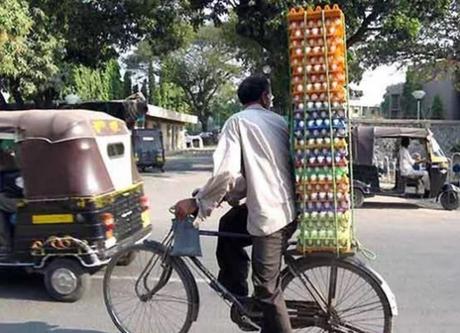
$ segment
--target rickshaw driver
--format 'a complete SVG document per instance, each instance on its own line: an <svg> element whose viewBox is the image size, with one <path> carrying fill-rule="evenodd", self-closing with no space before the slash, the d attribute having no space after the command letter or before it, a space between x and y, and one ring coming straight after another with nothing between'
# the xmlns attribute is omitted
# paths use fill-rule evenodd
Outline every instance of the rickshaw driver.
<svg viewBox="0 0 460 333"><path fill-rule="evenodd" d="M187 215L198 213L200 217L209 216L212 209L216 207L225 192L238 186L237 182L242 180L238 177L241 173L245 179L247 196L246 203L239 211L232 208L221 220L219 231L225 226L225 231L250 234L252 242L252 260L254 291L255 299L263 312L262 333L291 333L291 327L280 283L280 270L283 247L295 229L294 186L290 161L288 125L282 117L268 110L271 105L271 94L269 81L263 76L253 76L244 80L238 88L238 96L245 109L234 115L226 122L214 156L214 169L213 176L197 194L196 199L186 199L176 203L176 215L179 220L184 220ZM219 254L219 244L217 252L220 269L219 280L230 292L245 297L234 287L248 282L243 281L247 276L249 258L242 256L244 243L240 249L235 240L220 237L218 243L227 242L226 250ZM236 273L233 267L238 268Z"/></svg>
<svg viewBox="0 0 460 333"><path fill-rule="evenodd" d="M23 197L23 179L20 173L14 153L11 151L0 149L0 178L1 182L0 187L0 252L4 252L9 250L11 246L11 230L12 226L11 219L12 214L17 213L17 206L18 198Z"/></svg>
<svg viewBox="0 0 460 333"><path fill-rule="evenodd" d="M428 199L430 192L430 179L428 171L424 170L417 170L413 167L427 161L424 159L420 159L416 161L412 158L408 149L410 143L410 139L406 137L401 139L401 148L399 154L399 164L401 175L405 177L412 178L423 177L421 178L424 188L424 197Z"/></svg>

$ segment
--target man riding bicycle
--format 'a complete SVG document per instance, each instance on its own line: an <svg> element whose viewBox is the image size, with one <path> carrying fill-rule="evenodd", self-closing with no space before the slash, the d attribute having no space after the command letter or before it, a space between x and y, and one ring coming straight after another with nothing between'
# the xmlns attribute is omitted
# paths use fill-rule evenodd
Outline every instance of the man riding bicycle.
<svg viewBox="0 0 460 333"><path fill-rule="evenodd" d="M236 240L222 237L218 240L217 257L220 270L219 281L233 294L243 297L248 295L247 279L249 268L249 258L243 247L252 245L252 261L254 296L263 313L262 333L282 333L291 332L291 327L280 284L280 270L283 247L295 229L294 185L290 160L288 125L282 117L269 110L272 98L269 81L263 75L247 77L238 87L238 96L245 109L229 118L225 124L216 150L213 157L214 161L213 176L194 198L179 201L176 205L176 215L179 220L184 220L189 214L198 214L198 218L205 219L226 195L228 199L238 199L246 197L246 205L234 207L220 219L219 231L251 234L251 239Z"/></svg>

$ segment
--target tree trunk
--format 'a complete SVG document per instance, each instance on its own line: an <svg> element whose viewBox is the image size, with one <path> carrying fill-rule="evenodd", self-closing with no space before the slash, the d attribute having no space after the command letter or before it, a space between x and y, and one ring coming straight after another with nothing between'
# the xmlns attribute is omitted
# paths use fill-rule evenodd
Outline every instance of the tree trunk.
<svg viewBox="0 0 460 333"><path fill-rule="evenodd" d="M22 108L24 105L24 101L21 94L19 86L19 81L16 79L12 79L11 82L10 87L11 85L11 93L15 101L16 105L18 108Z"/></svg>
<svg viewBox="0 0 460 333"><path fill-rule="evenodd" d="M202 125L202 132L207 132L208 130L208 122L209 116L207 115L202 115L198 116L198 118Z"/></svg>
<svg viewBox="0 0 460 333"><path fill-rule="evenodd" d="M6 110L7 108L7 102L4 97L2 93L0 91L0 110Z"/></svg>

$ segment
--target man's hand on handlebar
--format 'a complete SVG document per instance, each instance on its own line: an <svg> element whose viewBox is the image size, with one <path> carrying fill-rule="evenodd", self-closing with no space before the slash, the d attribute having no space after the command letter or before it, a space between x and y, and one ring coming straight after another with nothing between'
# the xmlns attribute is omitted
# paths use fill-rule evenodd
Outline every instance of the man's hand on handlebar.
<svg viewBox="0 0 460 333"><path fill-rule="evenodd" d="M197 215L198 213L198 206L195 199L191 198L189 199L180 200L180 201L176 203L175 208L175 215L178 220L181 221L185 220L187 216L192 215Z"/></svg>

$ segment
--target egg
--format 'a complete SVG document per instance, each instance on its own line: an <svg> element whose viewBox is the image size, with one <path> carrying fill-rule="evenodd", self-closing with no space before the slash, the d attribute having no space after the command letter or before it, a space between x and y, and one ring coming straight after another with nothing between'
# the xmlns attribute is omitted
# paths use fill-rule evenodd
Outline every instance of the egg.
<svg viewBox="0 0 460 333"><path fill-rule="evenodd" d="M315 105L316 108L319 109L322 107L322 102L316 102Z"/></svg>
<svg viewBox="0 0 460 333"><path fill-rule="evenodd" d="M295 37L301 37L302 35L302 31L299 29L298 28L295 32Z"/></svg>
<svg viewBox="0 0 460 333"><path fill-rule="evenodd" d="M312 91L313 89L313 85L309 83L309 84L306 85L307 91Z"/></svg>
<svg viewBox="0 0 460 333"><path fill-rule="evenodd" d="M301 48L297 48L295 51L296 55L298 56L302 55L302 49Z"/></svg>
<svg viewBox="0 0 460 333"><path fill-rule="evenodd" d="M307 104L307 108L310 109L312 109L314 105L314 103L312 102L308 102Z"/></svg>
<svg viewBox="0 0 460 333"><path fill-rule="evenodd" d="M310 20L309 22L308 20L308 27L314 27L315 25L314 21Z"/></svg>
<svg viewBox="0 0 460 333"><path fill-rule="evenodd" d="M318 82L316 83L314 83L314 89L316 90L320 90L322 86L322 84Z"/></svg>
<svg viewBox="0 0 460 333"><path fill-rule="evenodd" d="M321 155L317 157L317 160L319 164L322 164L324 161L325 157ZM324 178L323 179L324 181Z"/></svg>
<svg viewBox="0 0 460 333"><path fill-rule="evenodd" d="M321 53L322 51L322 47L318 46L315 47L311 50L316 54Z"/></svg>
<svg viewBox="0 0 460 333"><path fill-rule="evenodd" d="M315 27L316 28L312 28L311 30L311 34L314 36L317 36L319 33L319 29Z"/></svg>
<svg viewBox="0 0 460 333"><path fill-rule="evenodd" d="M325 119L324 121L324 125L326 126L330 126L330 120L329 119Z"/></svg>
<svg viewBox="0 0 460 333"><path fill-rule="evenodd" d="M316 94L312 94L310 97L312 101L314 101L318 100L318 95Z"/></svg>
<svg viewBox="0 0 460 333"><path fill-rule="evenodd" d="M325 82L323 82L321 86L321 87L323 90L327 90L327 83Z"/></svg>
<svg viewBox="0 0 460 333"><path fill-rule="evenodd" d="M317 22L316 20L316 26L318 27L322 27L322 20L318 20Z"/></svg>
<svg viewBox="0 0 460 333"><path fill-rule="evenodd" d="M318 119L315 121L315 125L318 127L322 126L323 122L323 120L322 119Z"/></svg>
<svg viewBox="0 0 460 333"><path fill-rule="evenodd" d="M311 65L307 65L306 68L306 72L308 73L312 72L313 66Z"/></svg>
<svg viewBox="0 0 460 333"><path fill-rule="evenodd" d="M299 74L303 73L303 67L302 66L298 66L296 69L296 72Z"/></svg>
<svg viewBox="0 0 460 333"><path fill-rule="evenodd" d="M332 27L327 28L329 29L327 30L329 35L332 35L336 33L337 31L337 29L336 28L331 26Z"/></svg>
<svg viewBox="0 0 460 333"><path fill-rule="evenodd" d="M304 85L301 84L297 85L297 89L296 87L297 91L298 92L303 92L303 86Z"/></svg>
<svg viewBox="0 0 460 333"><path fill-rule="evenodd" d="M328 138L324 138L324 142L326 145L330 145L331 141L331 139L327 137Z"/></svg>
<svg viewBox="0 0 460 333"><path fill-rule="evenodd" d="M315 72L319 72L322 70L322 66L324 65L316 64L313 68Z"/></svg>
<svg viewBox="0 0 460 333"><path fill-rule="evenodd" d="M305 51L308 55L309 54L312 52L312 48L309 46L308 45L305 49Z"/></svg>
<svg viewBox="0 0 460 333"><path fill-rule="evenodd" d="M304 108L304 104L303 103L299 103L298 105L298 109L303 110Z"/></svg>

